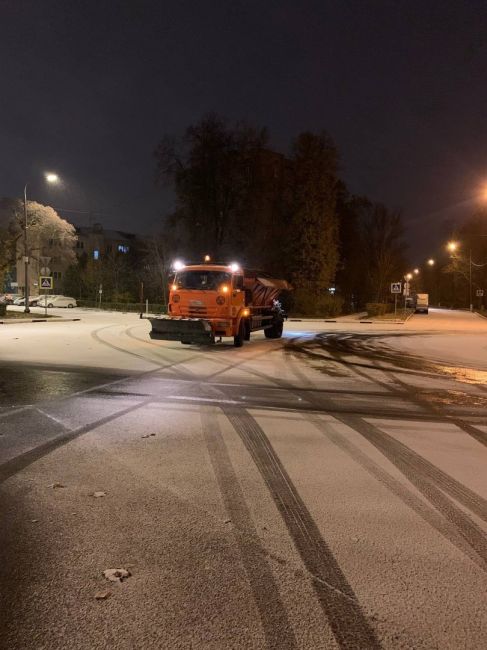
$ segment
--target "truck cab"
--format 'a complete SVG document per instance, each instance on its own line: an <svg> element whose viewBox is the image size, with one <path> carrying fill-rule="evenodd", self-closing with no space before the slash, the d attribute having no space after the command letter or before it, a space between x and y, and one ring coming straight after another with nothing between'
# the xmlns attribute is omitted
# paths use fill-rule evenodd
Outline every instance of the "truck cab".
<svg viewBox="0 0 487 650"><path fill-rule="evenodd" d="M235 324L242 316L249 315L245 308L245 291L243 270L227 266L206 264L187 266L176 273L170 286L168 310L168 314L173 317L207 320L211 325L212 332L216 336L235 336Z"/></svg>

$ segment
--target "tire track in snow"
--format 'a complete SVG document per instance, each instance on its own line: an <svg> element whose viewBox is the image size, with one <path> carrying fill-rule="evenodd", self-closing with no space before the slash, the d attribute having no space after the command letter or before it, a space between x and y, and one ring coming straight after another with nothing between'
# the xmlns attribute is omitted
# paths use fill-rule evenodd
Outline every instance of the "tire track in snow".
<svg viewBox="0 0 487 650"><path fill-rule="evenodd" d="M225 508L232 523L232 527L242 561L260 617L266 640L267 648L278 650L292 650L298 646L283 603L271 568L266 558L266 553L263 548L229 455L216 415L203 412L201 416L203 433L211 463L213 467Z"/></svg>
<svg viewBox="0 0 487 650"><path fill-rule="evenodd" d="M364 650L376 650L381 647L379 640L361 608L357 598L333 554L323 538L317 526L264 432L253 417L242 409L223 406L223 410L253 459L285 524L307 570L312 576L312 582L315 592L339 647L344 649L357 648Z"/></svg>

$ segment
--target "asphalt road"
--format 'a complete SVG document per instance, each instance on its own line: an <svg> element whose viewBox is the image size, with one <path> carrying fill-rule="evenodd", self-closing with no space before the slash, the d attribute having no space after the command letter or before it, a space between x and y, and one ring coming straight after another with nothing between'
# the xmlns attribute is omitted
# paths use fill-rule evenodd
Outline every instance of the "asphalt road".
<svg viewBox="0 0 487 650"><path fill-rule="evenodd" d="M486 594L487 548L487 321L468 313L432 311L429 316L414 316L406 325L288 322L283 340L269 342L260 333L240 350L224 344L207 349L149 340L147 323L134 316L72 310L82 321L7 325L0 329L0 627L1 649L186 648L487 648ZM131 574L122 584L108 582L101 573L107 568L127 568ZM110 592L105 599L94 599L97 592Z"/></svg>

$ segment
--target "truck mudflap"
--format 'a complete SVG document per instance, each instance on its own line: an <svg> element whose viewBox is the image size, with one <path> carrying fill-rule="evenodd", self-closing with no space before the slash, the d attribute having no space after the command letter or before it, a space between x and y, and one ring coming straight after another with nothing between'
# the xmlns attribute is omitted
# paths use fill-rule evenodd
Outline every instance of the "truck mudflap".
<svg viewBox="0 0 487 650"><path fill-rule="evenodd" d="M154 317L149 319L152 326L150 333L150 339L178 341L188 344L190 343L199 344L211 344L215 343L215 338L209 322L202 319L178 318L168 318Z"/></svg>

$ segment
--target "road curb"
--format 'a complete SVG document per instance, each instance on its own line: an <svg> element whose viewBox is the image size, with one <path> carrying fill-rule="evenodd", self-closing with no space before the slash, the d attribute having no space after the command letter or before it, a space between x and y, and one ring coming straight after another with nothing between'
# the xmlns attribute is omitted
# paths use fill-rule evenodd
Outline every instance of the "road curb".
<svg viewBox="0 0 487 650"><path fill-rule="evenodd" d="M71 319L63 318L58 318L55 317L51 318L44 318L22 319L18 319L0 320L0 325L28 324L34 323L45 322L70 322L81 321L81 318L69 318Z"/></svg>

